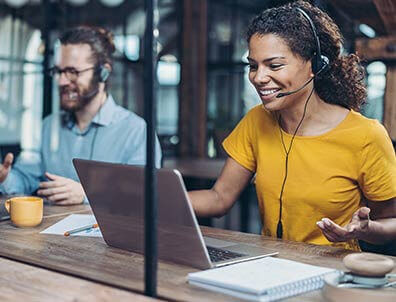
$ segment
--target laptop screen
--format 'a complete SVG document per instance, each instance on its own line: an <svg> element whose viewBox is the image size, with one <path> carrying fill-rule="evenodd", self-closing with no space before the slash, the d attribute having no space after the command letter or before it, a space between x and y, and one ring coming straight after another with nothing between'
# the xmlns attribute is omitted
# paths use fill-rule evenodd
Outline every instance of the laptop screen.
<svg viewBox="0 0 396 302"><path fill-rule="evenodd" d="M74 159L73 162L92 209L105 240L108 245L144 254L144 166L135 166ZM157 171L158 217L158 255L159 259L177 262L200 268L209 268L210 264L200 230L187 195L180 173L175 170L162 168ZM195 259L195 263L191 263L191 259Z"/></svg>

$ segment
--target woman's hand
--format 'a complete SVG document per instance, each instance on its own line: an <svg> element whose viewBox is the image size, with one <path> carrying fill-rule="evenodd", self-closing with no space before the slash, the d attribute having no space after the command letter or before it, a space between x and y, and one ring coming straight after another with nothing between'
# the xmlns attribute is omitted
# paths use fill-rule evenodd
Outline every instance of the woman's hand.
<svg viewBox="0 0 396 302"><path fill-rule="evenodd" d="M352 239L363 239L368 232L370 223L372 222L369 217L370 208L366 207L362 207L357 210L353 215L351 220L347 226L342 227L335 223L331 220L327 218L323 218L322 220L317 222L317 225L321 230L324 236L331 242L341 242L348 241Z"/></svg>

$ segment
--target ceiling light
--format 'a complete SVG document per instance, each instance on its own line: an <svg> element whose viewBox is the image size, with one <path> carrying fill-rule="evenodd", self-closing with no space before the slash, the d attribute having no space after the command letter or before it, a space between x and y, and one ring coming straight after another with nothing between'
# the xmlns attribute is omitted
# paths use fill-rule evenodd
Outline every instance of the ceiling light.
<svg viewBox="0 0 396 302"><path fill-rule="evenodd" d="M120 5L123 1L124 0L101 0L101 1L104 5L112 7Z"/></svg>
<svg viewBox="0 0 396 302"><path fill-rule="evenodd" d="M370 38L372 38L376 36L375 30L369 26L365 24L360 24L359 27L360 32L364 34L366 36Z"/></svg>
<svg viewBox="0 0 396 302"><path fill-rule="evenodd" d="M84 5L89 1L87 0L68 0L69 3L76 6L80 6Z"/></svg>
<svg viewBox="0 0 396 302"><path fill-rule="evenodd" d="M16 8L18 8L24 5L29 1L27 0L5 0L6 3L10 6Z"/></svg>

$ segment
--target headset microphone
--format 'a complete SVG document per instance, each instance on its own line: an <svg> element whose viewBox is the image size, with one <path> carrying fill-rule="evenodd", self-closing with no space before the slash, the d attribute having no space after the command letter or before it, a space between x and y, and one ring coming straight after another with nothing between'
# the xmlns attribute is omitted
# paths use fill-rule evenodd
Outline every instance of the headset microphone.
<svg viewBox="0 0 396 302"><path fill-rule="evenodd" d="M308 85L314 78L316 76L312 76L309 80L304 83L301 87L295 90L287 92L277 94L276 97L277 98L279 98L293 94L298 92Z"/></svg>
<svg viewBox="0 0 396 302"><path fill-rule="evenodd" d="M100 65L95 72L97 73L98 79L96 84L101 83L105 83L108 78L110 75L110 70L106 67L102 65ZM85 95L81 96L81 98L86 99L90 99L94 97L99 91L99 88L97 84L96 87L96 88L92 90L88 93Z"/></svg>
<svg viewBox="0 0 396 302"><path fill-rule="evenodd" d="M99 91L99 89L97 86L96 88L92 90L86 94L85 95L81 95L80 98L86 99L90 99L94 97Z"/></svg>
<svg viewBox="0 0 396 302"><path fill-rule="evenodd" d="M277 94L275 98L279 98L293 94L298 92L304 88L320 73L326 68L328 67L329 63L329 61L327 57L325 56L321 56L322 64L321 68L307 81L299 88L295 90L287 92Z"/></svg>
<svg viewBox="0 0 396 302"><path fill-rule="evenodd" d="M278 98L293 94L301 90L309 84L315 77L329 66L329 58L321 54L320 41L314 24L312 20L306 12L300 8L296 8L301 14L308 22L313 34L314 42L316 46L316 51L311 59L311 63L312 71L313 76L307 81L299 88L295 90L288 92L280 93L275 97ZM283 194L286 182L288 175L288 167L289 155L292 148L293 142L298 131L304 119L306 112L308 103L314 91L314 87L312 87L311 91L305 103L302 117L295 130L288 148L287 149L284 142L280 122L281 124L281 117L279 114L278 123L282 145L284 149L286 155L285 162L285 174L280 192L279 199L279 214L277 226L276 231L277 238L283 238L282 208L283 202Z"/></svg>
<svg viewBox="0 0 396 302"><path fill-rule="evenodd" d="M280 93L275 98L279 98L293 94L301 90L309 84L315 77L329 66L329 60L327 56L322 55L321 50L319 38L317 34L316 28L312 20L306 12L300 8L296 8L308 22L311 28L313 35L314 41L316 45L316 50L311 60L313 77L306 82L303 86L296 90L288 92Z"/></svg>

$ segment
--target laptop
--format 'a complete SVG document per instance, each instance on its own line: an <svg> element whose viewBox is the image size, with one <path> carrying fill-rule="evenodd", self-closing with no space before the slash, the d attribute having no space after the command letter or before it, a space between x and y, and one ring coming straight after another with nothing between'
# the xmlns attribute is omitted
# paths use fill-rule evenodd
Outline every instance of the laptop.
<svg viewBox="0 0 396 302"><path fill-rule="evenodd" d="M0 196L0 221L8 220L10 219L10 215L8 211L6 210L5 205L4 205L7 198L7 196L1 195Z"/></svg>
<svg viewBox="0 0 396 302"><path fill-rule="evenodd" d="M221 240L209 237L203 237L186 190L181 174L177 170L162 168L157 171L158 217L158 259L169 261L202 269L217 267L278 254L271 250L250 245ZM78 159L73 159L73 163L89 201L106 243L110 246L138 253L144 254L144 197L145 167L110 163Z"/></svg>

